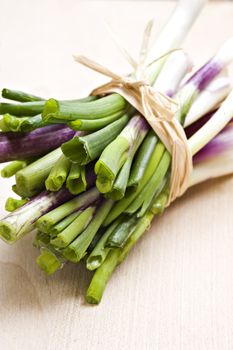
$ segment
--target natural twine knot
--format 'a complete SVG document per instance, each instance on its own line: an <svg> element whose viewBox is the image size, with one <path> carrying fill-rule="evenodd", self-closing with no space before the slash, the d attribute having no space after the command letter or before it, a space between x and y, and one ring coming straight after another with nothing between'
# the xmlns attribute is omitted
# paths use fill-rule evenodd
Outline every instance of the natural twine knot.
<svg viewBox="0 0 233 350"><path fill-rule="evenodd" d="M122 96L137 110L142 114L160 139L171 154L172 160L169 196L167 206L178 197L182 195L188 187L192 169L192 156L187 143L187 139L183 128L179 122L174 116L178 109L177 102L164 94L151 87L145 78L144 62L146 57L145 52L148 52L148 40L151 27L151 22L145 30L141 53L143 57L137 65L127 52L127 59L134 68L136 78L125 76L121 76L113 72L107 68L83 56L74 56L76 61L89 68L111 78L109 82L93 90L91 95L102 95L115 92ZM124 53L127 51L124 49Z"/></svg>

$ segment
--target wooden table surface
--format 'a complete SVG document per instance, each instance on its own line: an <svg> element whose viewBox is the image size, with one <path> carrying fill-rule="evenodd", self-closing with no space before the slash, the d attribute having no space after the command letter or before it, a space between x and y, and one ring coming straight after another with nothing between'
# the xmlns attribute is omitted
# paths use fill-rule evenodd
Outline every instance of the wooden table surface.
<svg viewBox="0 0 233 350"><path fill-rule="evenodd" d="M69 350L74 349L87 350L147 350L231 350L233 346L233 221L232 217L233 195L233 177L230 176L199 185L189 191L166 211L164 215L153 223L151 229L135 247L125 262L117 270L109 284L101 304L93 307L84 303L83 295L91 278L82 265L69 265L49 279L38 269L34 262L38 253L31 245L33 236L29 235L12 247L0 241L0 349L5 350L18 349ZM80 66L72 60L72 54L81 53L93 58L120 72L127 72L129 68L113 44L104 26L104 20L109 22L135 56L140 45L141 34L146 22L155 16L155 33L167 19L175 2L132 2L97 2L81 2L70 0L28 1L1 0L0 25L0 87L16 88L48 97L69 98L84 95L104 79ZM233 3L220 1L209 4L201 14L183 45L197 65L209 58L227 37L233 34ZM2 209L13 181L0 179L1 194L0 203Z"/></svg>

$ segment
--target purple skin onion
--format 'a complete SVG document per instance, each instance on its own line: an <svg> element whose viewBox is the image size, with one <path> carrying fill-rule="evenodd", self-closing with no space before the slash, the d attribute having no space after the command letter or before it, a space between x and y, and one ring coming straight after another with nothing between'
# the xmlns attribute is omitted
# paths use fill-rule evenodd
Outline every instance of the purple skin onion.
<svg viewBox="0 0 233 350"><path fill-rule="evenodd" d="M34 197L28 202L13 212L9 214L3 219L0 222L0 237L9 244L13 243L21 237L27 233L34 229L34 224L41 216L62 204L72 198L73 198L73 195L69 193L69 191L64 188L57 192L52 192L44 191Z"/></svg>
<svg viewBox="0 0 233 350"><path fill-rule="evenodd" d="M209 83L214 77L218 75L223 68L223 65L214 58L212 58L191 76L191 78L187 81L185 85L187 84L191 84L195 86L199 91L202 91Z"/></svg>
<svg viewBox="0 0 233 350"><path fill-rule="evenodd" d="M29 157L42 155L48 152L53 150L58 147L63 143L69 140L74 136L75 132L67 126L55 125L50 125L45 127L37 129L29 133L0 133L0 161L1 163L10 161L15 160L19 160L29 158Z"/></svg>
<svg viewBox="0 0 233 350"><path fill-rule="evenodd" d="M193 157L193 163L195 164L203 161L207 159L215 156L220 154L228 149L231 149L233 146L233 123L230 123L213 139L203 148Z"/></svg>

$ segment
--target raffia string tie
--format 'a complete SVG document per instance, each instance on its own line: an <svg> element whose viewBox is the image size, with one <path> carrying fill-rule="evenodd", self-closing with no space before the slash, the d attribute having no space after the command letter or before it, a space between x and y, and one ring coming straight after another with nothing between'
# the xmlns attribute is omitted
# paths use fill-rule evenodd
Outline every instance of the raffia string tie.
<svg viewBox="0 0 233 350"><path fill-rule="evenodd" d="M170 184L170 192L167 206L178 197L182 195L188 187L192 168L192 156L188 146L187 139L182 126L174 116L179 108L175 100L158 91L150 86L146 79L145 67L145 63L148 51L148 43L152 25L150 21L144 32L143 41L140 53L140 59L138 63L131 57L125 49L121 49L127 60L133 68L135 78L131 76L122 76L115 73L96 62L84 56L74 56L74 59L81 64L93 70L110 78L109 82L93 90L91 95L101 95L111 93L117 93L124 97L132 106L142 114L165 146L167 150L172 156L172 160ZM160 57L153 62L162 58Z"/></svg>

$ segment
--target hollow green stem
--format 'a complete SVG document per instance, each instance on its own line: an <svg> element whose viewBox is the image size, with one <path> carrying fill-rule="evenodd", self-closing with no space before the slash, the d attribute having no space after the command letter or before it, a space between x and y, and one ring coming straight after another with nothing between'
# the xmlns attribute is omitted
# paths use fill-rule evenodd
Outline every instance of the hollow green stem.
<svg viewBox="0 0 233 350"><path fill-rule="evenodd" d="M158 142L155 147L148 164L145 172L139 185L137 190L126 197L117 202L114 206L106 219L104 223L104 225L108 225L114 220L123 212L125 211L128 206L132 203L137 196L148 182L155 171L160 161L165 150L165 146L160 142Z"/></svg>
<svg viewBox="0 0 233 350"><path fill-rule="evenodd" d="M119 218L113 222L106 230L102 235L98 242L88 257L86 261L86 266L88 270L94 270L98 268L103 262L107 256L109 251L110 251L110 248L105 247L105 245L109 237L118 225L122 222L122 218Z"/></svg>
<svg viewBox="0 0 233 350"><path fill-rule="evenodd" d="M3 178L7 178L11 177L17 173L20 170L26 167L28 163L29 162L23 160L21 161L13 161L5 166L1 171L1 175Z"/></svg>
<svg viewBox="0 0 233 350"><path fill-rule="evenodd" d="M113 204L113 201L109 199L110 200L104 200L102 204L98 209L93 219L87 227L69 246L64 249L63 253L65 257L69 260L73 262L77 262L81 260L85 255L86 251L100 227L107 215L111 209Z"/></svg>
<svg viewBox="0 0 233 350"><path fill-rule="evenodd" d="M49 234L51 237L55 237L61 232L75 220L81 213L81 211L77 212L75 212L69 215L56 224L57 225L52 226L50 231Z"/></svg>
<svg viewBox="0 0 233 350"><path fill-rule="evenodd" d="M120 264L126 257L135 244L139 239L146 231L148 229L153 218L153 213L149 212L140 219L134 231L130 236L127 242L123 248L115 248L110 250L106 258L102 264L98 268L95 272L92 279L90 284L86 293L86 301L91 304L98 304L101 300L106 286L111 276L118 264Z"/></svg>
<svg viewBox="0 0 233 350"><path fill-rule="evenodd" d="M2 97L7 99L16 101L21 102L27 102L40 101L44 100L43 98L30 94L20 91L16 90L13 90L5 88L2 91Z"/></svg>
<svg viewBox="0 0 233 350"><path fill-rule="evenodd" d="M43 120L47 122L51 119L59 119L65 122L72 121L78 119L97 119L106 117L123 110L127 107L128 103L124 99L124 98L117 94L112 94L107 96L91 102L84 102L70 103L54 100L56 99L51 99L46 102L45 107L42 114Z"/></svg>
<svg viewBox="0 0 233 350"><path fill-rule="evenodd" d="M152 220L154 216L152 212L148 211L144 216L140 218L133 232L130 236L120 253L118 261L118 263L120 263L125 259L129 252L135 244L140 238L149 228Z"/></svg>
<svg viewBox="0 0 233 350"><path fill-rule="evenodd" d="M117 176L116 180L115 180L111 190L106 196L115 200L119 200L123 198L125 194L128 183L129 178L132 164L134 160L135 153L136 153L145 136L146 132L141 132L137 138L136 142L132 145L131 146L129 150L127 159Z"/></svg>
<svg viewBox="0 0 233 350"><path fill-rule="evenodd" d="M133 154L142 141L149 129L149 126L141 116L134 116L129 122L116 139L107 146L103 151L100 157L95 166L95 171L97 176L96 185L101 193L107 193L111 191L112 187L117 175L131 153ZM129 172L131 164L129 160L128 167L124 170Z"/></svg>
<svg viewBox="0 0 233 350"><path fill-rule="evenodd" d="M150 131L142 143L134 160L130 174L130 175L127 187L127 193L130 193L132 191L136 191L142 179L149 161L153 152L157 142L158 142L158 139L153 130L150 130Z"/></svg>
<svg viewBox="0 0 233 350"><path fill-rule="evenodd" d="M32 101L34 102L17 103L13 104L7 103L0 103L0 114L4 114L8 113L17 116L33 116L41 113L43 110L45 103L45 101Z"/></svg>
<svg viewBox="0 0 233 350"><path fill-rule="evenodd" d="M8 114L4 114L3 119L4 124L8 129L9 131L18 132L29 132L35 130L35 129L43 127L47 125L49 125L42 120L41 114L36 115L32 117L17 117L7 113Z"/></svg>
<svg viewBox="0 0 233 350"><path fill-rule="evenodd" d="M31 102L17 103L0 103L0 114L4 114L8 113L15 116L34 116L40 114L44 109L46 102L47 101L29 101ZM77 100L72 100L57 102L59 103L70 106L73 104L76 105L77 103L80 104L91 103L88 101L92 101L96 99L97 98L91 96L86 98Z"/></svg>
<svg viewBox="0 0 233 350"><path fill-rule="evenodd" d="M197 96L199 91L198 92L197 87L194 86L196 85L188 84L187 84L179 91L175 97L175 98L179 103L180 108L178 110L175 114L174 117L175 118L183 125L187 114L193 102Z"/></svg>
<svg viewBox="0 0 233 350"><path fill-rule="evenodd" d="M39 249L43 247L47 247L50 243L50 235L47 234L39 231L37 231L36 235L33 242L33 246Z"/></svg>
<svg viewBox="0 0 233 350"><path fill-rule="evenodd" d="M103 226L102 228L101 226L100 229L99 229L89 245L87 250L87 254L90 254L93 250L99 241L103 234L104 230Z"/></svg>
<svg viewBox="0 0 233 350"><path fill-rule="evenodd" d="M7 131L17 132L21 132L22 130L22 125L25 121L26 120L32 118L30 117L16 117L8 113L3 115L3 122L6 127L9 130Z"/></svg>
<svg viewBox="0 0 233 350"><path fill-rule="evenodd" d="M91 304L99 304L102 298L107 283L116 267L117 266L120 253L120 249L119 248L115 248L109 252L106 258L100 267L96 270L86 293L86 301Z"/></svg>
<svg viewBox="0 0 233 350"><path fill-rule="evenodd" d="M93 188L80 195L65 203L44 215L40 217L40 218L36 223L37 228L41 231L47 233L49 233L53 226L72 213L77 211L92 204L93 203L100 197L99 193L96 188Z"/></svg>
<svg viewBox="0 0 233 350"><path fill-rule="evenodd" d="M63 262L60 255L54 250L49 249L44 247L42 247L40 251L41 251L41 253L38 257L37 256L36 263L40 268L43 271L49 276L53 274L59 269L62 267L63 263Z"/></svg>
<svg viewBox="0 0 233 350"><path fill-rule="evenodd" d="M69 159L68 159L62 154L53 166L45 182L46 189L49 191L59 191L65 182L69 172L71 165L71 163Z"/></svg>
<svg viewBox="0 0 233 350"><path fill-rule="evenodd" d="M77 119L68 123L68 126L73 129L75 130L86 131L95 131L101 129L106 126L110 124L118 119L123 115L125 111L123 110L106 117L98 119L93 120L85 119Z"/></svg>
<svg viewBox="0 0 233 350"><path fill-rule="evenodd" d="M62 146L62 150L66 157L68 157L72 161L77 163L81 165L85 165L98 157L106 146L115 139L118 134L119 134L126 124L129 118L126 114L114 122L110 124L104 128L89 135L85 136L75 136L71 141L65 142Z"/></svg>
<svg viewBox="0 0 233 350"><path fill-rule="evenodd" d="M125 211L126 213L131 214L135 213L135 212L141 208L140 213L139 211L138 216L142 216L148 208L155 194L161 192L166 182L166 178L164 181L165 174L166 175L170 165L171 160L171 156L168 151L165 151L158 166L148 182L142 190L131 204Z"/></svg>
<svg viewBox="0 0 233 350"><path fill-rule="evenodd" d="M12 212L17 209L24 205L24 204L28 202L28 200L26 199L17 199L10 197L9 197L6 202L5 205L5 210L9 212Z"/></svg>
<svg viewBox="0 0 233 350"><path fill-rule="evenodd" d="M155 183L155 187L151 191L150 193L150 187L147 188L147 193L146 191L145 197L140 210L137 215L137 217L142 217L149 208L151 208L152 205L154 200L158 197L163 190L167 183L167 178L170 178L170 174L165 174L163 178L164 170L166 169L162 169L160 175L157 172L157 186Z"/></svg>
<svg viewBox="0 0 233 350"><path fill-rule="evenodd" d="M95 165L95 172L97 176L96 185L98 189L101 193L106 193L111 191L113 183L120 169L126 161L128 153L129 145L128 141L124 137L118 136L115 140L106 147L98 160Z"/></svg>
<svg viewBox="0 0 233 350"><path fill-rule="evenodd" d="M7 132L11 131L7 125L6 124L3 118L1 119L0 120L0 130L3 132Z"/></svg>
<svg viewBox="0 0 233 350"><path fill-rule="evenodd" d="M131 167L133 159L133 156L129 156L128 158L121 169L112 187L111 191L106 194L106 197L111 198L115 200L119 200L123 198L126 190L127 185Z"/></svg>
<svg viewBox="0 0 233 350"><path fill-rule="evenodd" d="M76 163L72 163L71 168L66 181L66 186L70 193L76 195L86 190L87 185L85 169L85 166L82 166Z"/></svg>
<svg viewBox="0 0 233 350"><path fill-rule="evenodd" d="M106 242L105 246L109 248L121 248L124 246L137 224L137 217L135 216L130 217L130 218L126 216L122 222L118 225L109 237L107 241Z"/></svg>
<svg viewBox="0 0 233 350"><path fill-rule="evenodd" d="M94 207L89 207L82 212L76 219L61 232L57 235L57 237L51 240L51 244L56 247L59 248L64 248L70 244L77 236L79 236L88 225L92 219L94 213L96 208L93 206Z"/></svg>
<svg viewBox="0 0 233 350"><path fill-rule="evenodd" d="M16 183L18 191L25 197L31 197L36 194L40 192L44 187L44 183L54 165L62 155L62 152L60 148L58 148L24 168L16 173Z"/></svg>
<svg viewBox="0 0 233 350"><path fill-rule="evenodd" d="M14 184L14 186L13 184L11 188L14 193L21 197L24 197L22 193L20 193L18 189L16 184Z"/></svg>
<svg viewBox="0 0 233 350"><path fill-rule="evenodd" d="M150 209L151 212L155 215L161 215L163 212L167 203L169 196L169 185L167 184L164 188L162 192L155 198L153 199L153 203Z"/></svg>

